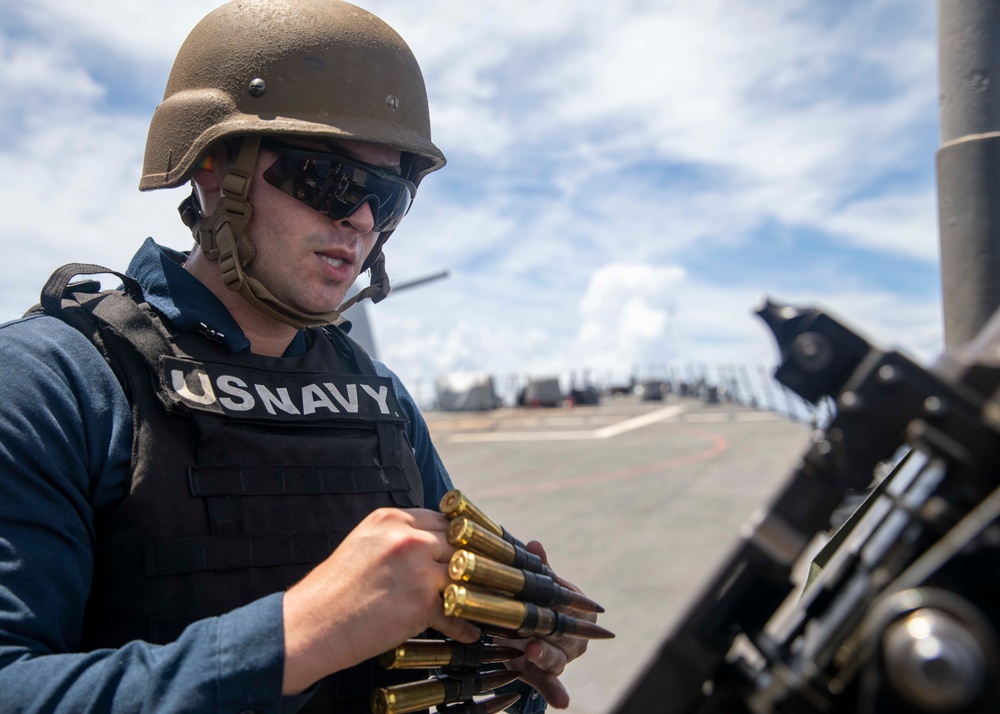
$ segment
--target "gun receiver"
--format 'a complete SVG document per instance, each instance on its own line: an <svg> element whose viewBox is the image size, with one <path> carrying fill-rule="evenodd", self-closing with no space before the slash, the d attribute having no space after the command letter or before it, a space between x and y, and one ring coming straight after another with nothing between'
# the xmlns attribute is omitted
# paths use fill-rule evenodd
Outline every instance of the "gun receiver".
<svg viewBox="0 0 1000 714"><path fill-rule="evenodd" d="M1000 644L995 591L976 584L984 572L997 572L996 519L1000 515L998 406L1000 325L992 323L969 350L945 354L929 372L897 352L878 349L825 313L767 302L758 312L774 333L782 356L775 378L811 402L834 398L836 414L811 443L772 502L742 530L740 540L632 688L613 711L618 714L654 711L681 714L735 712L807 714L890 711L919 712L990 712L1000 710ZM805 560L807 546L830 527L831 515L847 494L871 489L871 495L831 544L821 570L801 595L793 592L792 568ZM918 637L930 638L937 650L934 655Z"/></svg>

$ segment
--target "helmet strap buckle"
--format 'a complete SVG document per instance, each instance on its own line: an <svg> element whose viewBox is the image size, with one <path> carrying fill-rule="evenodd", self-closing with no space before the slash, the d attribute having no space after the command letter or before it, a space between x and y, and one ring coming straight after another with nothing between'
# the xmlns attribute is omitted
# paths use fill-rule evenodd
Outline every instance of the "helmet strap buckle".
<svg viewBox="0 0 1000 714"><path fill-rule="evenodd" d="M260 136L244 137L235 166L223 178L219 203L210 217L201 221L197 228L196 239L207 258L219 261L226 287L231 290L238 291L244 280L242 269L257 253L247 233L247 229L253 217L253 206L249 199L251 183L259 152Z"/></svg>
<svg viewBox="0 0 1000 714"><path fill-rule="evenodd" d="M238 257L238 250L232 228L228 221L223 223L213 235L217 248L216 252L222 280L226 288L238 293L245 281L242 265Z"/></svg>

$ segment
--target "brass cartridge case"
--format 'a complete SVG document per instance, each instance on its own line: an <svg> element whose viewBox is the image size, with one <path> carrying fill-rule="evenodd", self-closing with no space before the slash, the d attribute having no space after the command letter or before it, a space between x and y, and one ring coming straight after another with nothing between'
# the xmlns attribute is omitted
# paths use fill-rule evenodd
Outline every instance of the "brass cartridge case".
<svg viewBox="0 0 1000 714"><path fill-rule="evenodd" d="M445 494L440 501L439 510L450 519L463 515L498 536L503 537L504 529L487 516L484 512L477 507L459 490L453 489Z"/></svg>
<svg viewBox="0 0 1000 714"><path fill-rule="evenodd" d="M371 697L371 707L373 714L406 714L439 705L467 700L477 695L499 688L517 679L522 674L518 671L502 669L483 673L470 672L457 676L447 676L375 689Z"/></svg>
<svg viewBox="0 0 1000 714"><path fill-rule="evenodd" d="M563 587L550 578L542 574L526 571L496 562L470 551L459 549L453 555L449 564L449 575L453 580L487 587L518 598L544 606L562 606L586 612L604 612L604 607L580 593Z"/></svg>
<svg viewBox="0 0 1000 714"><path fill-rule="evenodd" d="M465 586L454 583L447 586L444 592L444 614L515 631L522 635L533 634L545 635L554 634L589 639L606 639L615 637L612 632L594 623L565 615L553 609L486 593L470 591Z"/></svg>
<svg viewBox="0 0 1000 714"><path fill-rule="evenodd" d="M461 548L452 555L449 565L449 575L454 580L481 585L515 595L523 590L525 583L523 571L496 562Z"/></svg>
<svg viewBox="0 0 1000 714"><path fill-rule="evenodd" d="M445 703L446 693L444 684L436 678L428 680L376 689L372 694L371 705L373 714L406 714L439 705Z"/></svg>
<svg viewBox="0 0 1000 714"><path fill-rule="evenodd" d="M449 543L458 547L470 549L504 564L511 565L516 560L516 551L514 546L479 526L465 516L458 516L451 522L447 535Z"/></svg>
<svg viewBox="0 0 1000 714"><path fill-rule="evenodd" d="M492 533L464 516L457 516L450 524L447 535L450 544L478 553L505 565L546 575L554 580L559 581L556 575L542 560L539 556Z"/></svg>
<svg viewBox="0 0 1000 714"><path fill-rule="evenodd" d="M432 668L449 666L453 657L452 651L448 643L438 640L408 640L408 641L379 656L379 664L387 669Z"/></svg>
<svg viewBox="0 0 1000 714"><path fill-rule="evenodd" d="M449 616L458 617L511 630L519 631L526 617L527 607L525 603L516 600L470 591L466 587L456 584L449 584L443 593L444 603L444 613Z"/></svg>
<svg viewBox="0 0 1000 714"><path fill-rule="evenodd" d="M439 510L451 520L459 516L465 517L506 541L520 548L525 549L525 544L514 536L502 526L495 522L465 496L461 491L454 489L445 494L439 504Z"/></svg>
<svg viewBox="0 0 1000 714"><path fill-rule="evenodd" d="M465 644L454 641L423 639L412 639L379 656L379 662L385 669L402 669L461 668L476 667L483 664L505 661L522 656L523 652L515 648L481 643Z"/></svg>

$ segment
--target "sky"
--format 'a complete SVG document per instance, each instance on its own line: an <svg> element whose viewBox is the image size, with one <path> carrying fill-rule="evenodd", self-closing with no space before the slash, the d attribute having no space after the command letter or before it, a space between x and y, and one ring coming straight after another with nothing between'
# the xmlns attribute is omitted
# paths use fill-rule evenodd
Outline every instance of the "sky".
<svg viewBox="0 0 1000 714"><path fill-rule="evenodd" d="M825 308L875 342L929 362L943 349L934 155L940 143L934 4L909 0L770 0L765 4L724 0L422 0L358 0L402 34L421 64L429 93L433 138L450 163L422 183L412 210L386 245L388 274L398 283L446 270L449 278L394 294L370 310L379 356L424 398L438 376L458 372L489 373L500 385L525 376L557 375L617 382L682 363L776 365L778 350L753 311L762 299ZM148 121L160 99L176 50L195 23L220 3L191 0L158 3L117 0L0 0L0 249L0 320L15 319L37 301L39 289L53 269L66 262L94 262L121 270L147 235L172 248L189 249L193 240L175 213L186 189L139 193L137 188Z"/></svg>

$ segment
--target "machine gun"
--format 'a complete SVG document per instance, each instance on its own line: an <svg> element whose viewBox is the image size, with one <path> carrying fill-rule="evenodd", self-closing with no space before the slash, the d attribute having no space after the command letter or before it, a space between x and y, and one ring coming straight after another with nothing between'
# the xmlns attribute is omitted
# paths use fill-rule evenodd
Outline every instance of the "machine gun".
<svg viewBox="0 0 1000 714"><path fill-rule="evenodd" d="M822 311L765 303L758 312L776 336L782 358L774 377L808 401L836 400L833 418L813 435L810 445L771 504L741 530L740 541L615 709L613 714L719 714L929 712L983 713L1000 711L1000 407L1000 313L965 348L946 351L931 369L925 369L898 352L879 349ZM865 500L812 564L812 576L804 588L792 582L830 529L831 515L849 496L867 493Z"/></svg>

